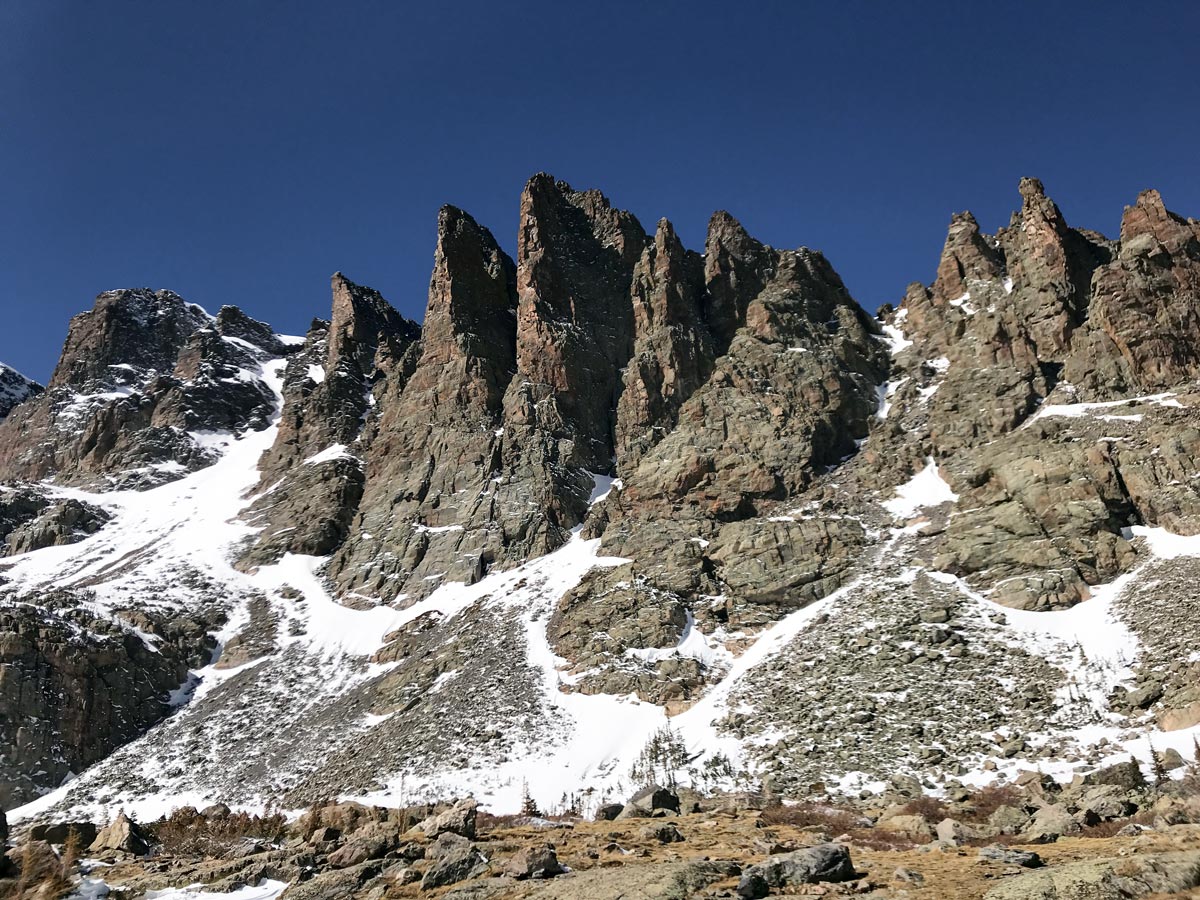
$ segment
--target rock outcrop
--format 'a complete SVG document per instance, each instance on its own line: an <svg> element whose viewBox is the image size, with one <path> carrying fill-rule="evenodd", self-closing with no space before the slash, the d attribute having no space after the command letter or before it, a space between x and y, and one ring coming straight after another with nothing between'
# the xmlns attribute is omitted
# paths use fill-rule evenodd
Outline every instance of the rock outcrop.
<svg viewBox="0 0 1200 900"><path fill-rule="evenodd" d="M8 487L0 484L0 556L14 555L52 546L73 543L97 532L111 517L101 508L71 497L62 498L38 489L26 487Z"/></svg>
<svg viewBox="0 0 1200 900"><path fill-rule="evenodd" d="M283 380L284 401L275 442L260 463L262 493L246 518L263 529L242 561L249 566L273 561L286 552L325 556L341 546L350 532L364 489L362 430L390 374L403 381L409 369L406 360L421 330L416 324L403 318L376 290L355 284L339 272L332 277L332 315L329 322L314 321L300 350L289 361Z"/></svg>
<svg viewBox="0 0 1200 900"><path fill-rule="evenodd" d="M1100 765L1111 750L1078 743L1088 725L1187 728L1200 721L1190 588L1194 552L1163 537L1200 534L1200 313L1200 225L1171 213L1153 191L1127 209L1116 240L1071 226L1036 178L1019 183L1020 210L993 236L969 213L954 214L931 284L910 284L899 306L866 314L819 251L767 247L724 211L712 216L702 254L688 249L666 219L652 233L601 195L537 174L522 191L515 259L466 211L440 210L424 326L406 320L376 291L333 275L331 315L291 341L229 306L213 318L169 292L111 291L75 320L49 389L18 404L0 426L0 539L2 546L0 642L13 657L0 696L14 710L0 788L24 800L157 723L215 623L226 622L220 680L198 712L162 723L153 736L166 755L185 753L198 727L220 748L244 748L244 704L267 706L256 751L154 773L156 790L251 790L297 807L336 792L392 792L396 777L508 778L518 755L581 752L574 705L626 703L639 729L663 714L627 699L712 715L692 727L738 741L748 766L785 797L896 777L926 788L982 766ZM1035 612L1092 601L1103 588L1105 627L1126 628L1143 643L1136 656L1089 661L992 603ZM1085 826L1074 809L1006 812L1006 835ZM199 538L185 519L158 514L153 501L189 502L198 488L218 494ZM365 837L338 850L338 885L385 852ZM161 495L89 496L85 490L153 486L219 464ZM455 878L480 866L473 849L444 840ZM607 757L586 770L607 787L632 760ZM31 779L33 760L53 755L62 763ZM135 765L136 746L116 754L114 767ZM111 709L91 695L116 683ZM138 574L161 551L174 563ZM906 823L932 837L937 818Z"/></svg>
<svg viewBox="0 0 1200 900"><path fill-rule="evenodd" d="M207 633L212 624L181 618L169 621L140 615L123 625L89 611L86 597L59 591L0 606L0 766L0 807L11 809L33 799L107 755L165 717L172 710L171 695L186 683L189 667L204 665L215 643Z"/></svg>
<svg viewBox="0 0 1200 900"><path fill-rule="evenodd" d="M1185 390L1200 373L1190 326L1200 269L1198 226L1167 212L1157 192L1146 192L1125 212L1119 241L1070 228L1035 178L1021 181L1022 209L995 237L982 235L970 214L955 216L933 286L912 285L899 310L884 309L883 318L899 337L887 390L892 414L885 423L895 450L871 453L871 463L888 454L894 459L942 458L961 510L949 526L936 564L981 586L999 582L994 600L1023 608L1042 609L1073 605L1132 565L1136 556L1123 531L1131 525L1160 524L1190 533L1200 525L1192 516L1193 492L1174 475L1192 467L1197 448L1167 392ZM1142 420L1142 408L1122 418L1121 397L1151 394L1148 407L1161 434L1173 434L1160 446L1113 437L1113 423ZM1092 420L1085 402L1113 404L1112 414Z"/></svg>

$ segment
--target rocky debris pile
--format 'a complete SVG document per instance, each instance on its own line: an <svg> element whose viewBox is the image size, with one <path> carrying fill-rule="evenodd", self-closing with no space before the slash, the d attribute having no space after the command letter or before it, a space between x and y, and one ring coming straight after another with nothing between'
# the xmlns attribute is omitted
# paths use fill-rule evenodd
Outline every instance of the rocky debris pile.
<svg viewBox="0 0 1200 900"><path fill-rule="evenodd" d="M1113 709L1136 719L1151 715L1155 724L1164 731L1177 731L1200 725L1200 661L1196 657L1191 638L1200 623L1200 605L1194 601L1194 591L1200 572L1200 561L1192 558L1153 561L1144 566L1118 601L1117 614L1136 636L1142 649L1134 665L1134 677L1128 684L1119 686L1111 699Z"/></svg>
<svg viewBox="0 0 1200 900"><path fill-rule="evenodd" d="M316 804L291 825L281 816L250 816L217 804L202 811L186 807L157 822L138 824L122 814L83 844L79 823L45 823L21 834L10 859L30 859L69 886L75 865L62 842L69 840L108 866L93 872L114 889L132 894L201 883L215 893L269 882L297 897L361 896L383 898L422 897L588 900L634 896L665 900L814 895L837 897L1089 897L1138 898L1200 885L1200 829L1200 804L1180 786L1132 785L1129 767L1113 767L1086 784L1059 791L1035 776L1001 794L990 788L941 803L925 798L902 811L840 808L812 804L756 808L729 796L699 798L700 811L674 813L650 828L633 821L488 817L477 813L474 800L391 809L349 802ZM1015 814L1028 816L1045 792L1062 809L1078 807L1083 828L1039 844L1010 828ZM1145 804L1145 809L1118 811L1114 798ZM1154 824L1138 825L1148 810L1155 810Z"/></svg>
<svg viewBox="0 0 1200 900"><path fill-rule="evenodd" d="M0 421L4 420L15 407L40 393L44 390L43 386L27 378L7 365L0 363Z"/></svg>
<svg viewBox="0 0 1200 900"><path fill-rule="evenodd" d="M1061 708L1056 694L1064 683L1064 673L1010 640L1003 625L988 618L989 610L945 584L898 563L880 559L871 577L850 585L780 653L749 673L736 689L723 728L746 743L770 789L788 796L805 796L815 785L838 786L846 792L899 777L920 779L928 791L947 779L1025 750L1025 737L1044 730L1052 719L1064 730L1092 722L1092 708ZM910 545L899 559L919 557L936 537L915 534L899 539ZM1039 750L1049 759L1060 748L1046 747ZM859 773L856 779L841 783L842 774Z"/></svg>
<svg viewBox="0 0 1200 900"><path fill-rule="evenodd" d="M266 428L275 411L275 394L265 382L262 367L267 360L285 355L289 348L268 327L229 305L213 317L169 291L134 289L99 294L93 309L72 319L64 349L46 391L23 403L0 424L0 479L40 480L52 476L60 482L96 486L149 486L212 463L214 457L205 434Z"/></svg>

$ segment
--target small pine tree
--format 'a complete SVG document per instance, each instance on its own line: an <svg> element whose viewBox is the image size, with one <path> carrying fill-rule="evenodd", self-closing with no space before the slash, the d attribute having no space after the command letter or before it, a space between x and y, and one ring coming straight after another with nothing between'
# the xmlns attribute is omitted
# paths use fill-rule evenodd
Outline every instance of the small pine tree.
<svg viewBox="0 0 1200 900"><path fill-rule="evenodd" d="M521 814L524 816L532 818L540 818L542 813L536 802L530 793L527 781L523 781Z"/></svg>
<svg viewBox="0 0 1200 900"><path fill-rule="evenodd" d="M1129 764L1132 769L1132 776L1131 781L1135 786L1144 787L1147 783L1141 765L1137 758L1131 754Z"/></svg>
<svg viewBox="0 0 1200 900"><path fill-rule="evenodd" d="M1165 783L1168 779L1168 773L1161 755L1151 744L1149 749L1151 764L1151 770L1156 784L1161 785Z"/></svg>
<svg viewBox="0 0 1200 900"><path fill-rule="evenodd" d="M1196 735L1193 735L1193 744L1194 748L1193 763L1194 766L1200 767L1200 739L1198 739Z"/></svg>

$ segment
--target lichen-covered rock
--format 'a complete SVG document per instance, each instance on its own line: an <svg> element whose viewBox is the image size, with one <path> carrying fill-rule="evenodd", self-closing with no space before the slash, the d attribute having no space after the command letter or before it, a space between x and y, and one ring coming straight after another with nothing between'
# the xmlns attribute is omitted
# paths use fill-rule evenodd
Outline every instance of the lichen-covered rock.
<svg viewBox="0 0 1200 900"><path fill-rule="evenodd" d="M1200 851L1184 851L1174 853L1142 854L1105 860L1081 862L1049 867L1005 882L988 891L984 900L1134 900L1141 897L1173 894L1200 886Z"/></svg>

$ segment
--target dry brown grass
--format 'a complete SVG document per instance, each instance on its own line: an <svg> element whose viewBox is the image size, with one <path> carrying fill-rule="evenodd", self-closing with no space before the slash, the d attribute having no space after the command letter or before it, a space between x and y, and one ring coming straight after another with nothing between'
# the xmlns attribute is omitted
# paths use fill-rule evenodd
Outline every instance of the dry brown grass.
<svg viewBox="0 0 1200 900"><path fill-rule="evenodd" d="M783 826L808 831L820 830L832 837L849 836L855 845L882 850L901 850L913 847L918 842L906 835L873 828L862 814L856 811L823 804L811 803L802 803L792 805L774 804L765 808L759 817L759 822L765 827Z"/></svg>
<svg viewBox="0 0 1200 900"><path fill-rule="evenodd" d="M175 811L168 817L147 827L148 837L164 853L181 856L223 856L248 839L275 841L280 839L287 831L287 819L281 814L261 816L235 812L227 817L208 819L189 806Z"/></svg>
<svg viewBox="0 0 1200 900"><path fill-rule="evenodd" d="M798 828L827 830L834 835L844 834L864 826L863 816L849 810L827 805L812 803L801 803L792 805L774 804L767 807L761 812L760 821L765 825L786 825Z"/></svg>
<svg viewBox="0 0 1200 900"><path fill-rule="evenodd" d="M72 872L76 860L73 851L67 852L60 858L47 843L38 841L25 844L19 858L19 873L12 890L12 897L24 900L56 900L70 893L74 886Z"/></svg>

